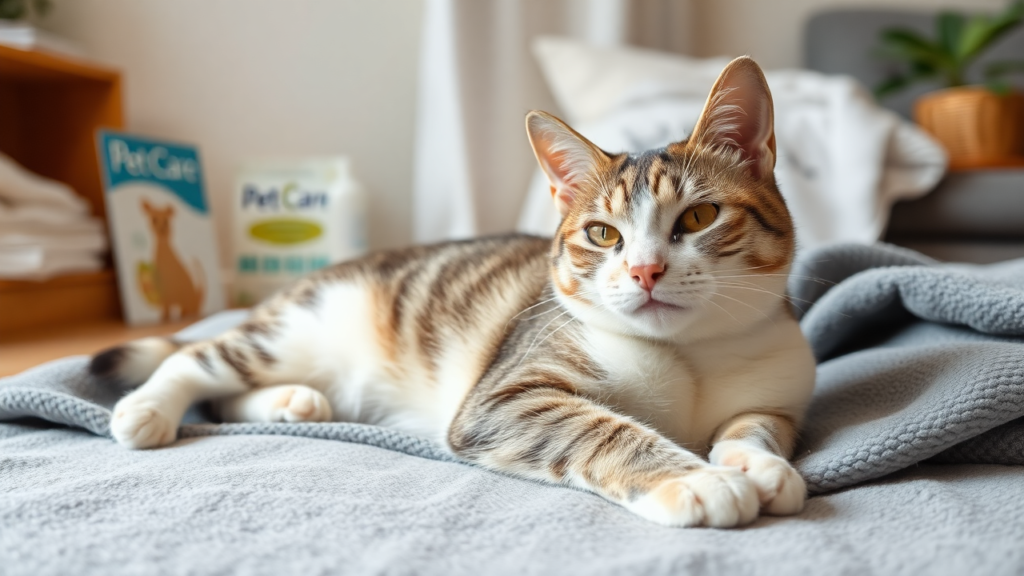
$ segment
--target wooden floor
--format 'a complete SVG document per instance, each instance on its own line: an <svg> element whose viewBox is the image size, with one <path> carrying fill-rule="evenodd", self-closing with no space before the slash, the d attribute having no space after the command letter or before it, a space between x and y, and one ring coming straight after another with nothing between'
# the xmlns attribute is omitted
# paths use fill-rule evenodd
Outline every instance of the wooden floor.
<svg viewBox="0 0 1024 576"><path fill-rule="evenodd" d="M93 353L119 343L143 337L169 335L194 322L194 319L168 324L139 327L130 327L119 321L110 321L70 326L62 328L20 332L15 335L0 335L0 377L14 374L48 361L72 355Z"/></svg>

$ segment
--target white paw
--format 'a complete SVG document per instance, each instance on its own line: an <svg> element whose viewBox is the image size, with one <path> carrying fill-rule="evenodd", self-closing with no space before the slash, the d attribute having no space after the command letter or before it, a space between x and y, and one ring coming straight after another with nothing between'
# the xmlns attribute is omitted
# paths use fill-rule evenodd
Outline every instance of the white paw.
<svg viewBox="0 0 1024 576"><path fill-rule="evenodd" d="M738 470L714 466L706 466L665 481L635 501L626 504L627 508L648 519L663 525L684 527L703 526L725 528L751 523L758 516L758 500L757 493L749 478Z"/></svg>
<svg viewBox="0 0 1024 576"><path fill-rule="evenodd" d="M276 422L326 422L332 420L332 410L326 397L318 391L306 386L297 385L293 386L281 386L277 396L274 400L271 421Z"/></svg>
<svg viewBox="0 0 1024 576"><path fill-rule="evenodd" d="M730 441L725 441L716 446L711 455L712 462L724 466L739 468L751 479L757 490L758 498L764 512L774 515L791 515L799 513L803 508L806 497L806 485L803 479L786 459L758 448Z"/></svg>
<svg viewBox="0 0 1024 576"><path fill-rule="evenodd" d="M110 425L112 435L122 445L131 449L143 449L168 445L176 439L177 429L180 419L168 415L165 410L161 410L160 401L130 394L115 405Z"/></svg>

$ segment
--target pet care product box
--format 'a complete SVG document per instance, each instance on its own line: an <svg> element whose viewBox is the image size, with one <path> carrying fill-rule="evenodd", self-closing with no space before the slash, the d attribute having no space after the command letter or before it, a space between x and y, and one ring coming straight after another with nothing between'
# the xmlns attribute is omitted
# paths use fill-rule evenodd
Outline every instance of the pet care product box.
<svg viewBox="0 0 1024 576"><path fill-rule="evenodd" d="M124 316L130 325L199 317L224 309L224 295L220 280L217 244L212 217L204 190L201 166L196 147L111 131L99 131L98 136L99 158L104 181L106 206Z"/></svg>
<svg viewBox="0 0 1024 576"><path fill-rule="evenodd" d="M251 162L242 168L236 188L233 301L238 305L247 306L258 302L310 272L364 254L367 248L366 199L362 188L352 175L349 161L343 157L286 161Z"/></svg>

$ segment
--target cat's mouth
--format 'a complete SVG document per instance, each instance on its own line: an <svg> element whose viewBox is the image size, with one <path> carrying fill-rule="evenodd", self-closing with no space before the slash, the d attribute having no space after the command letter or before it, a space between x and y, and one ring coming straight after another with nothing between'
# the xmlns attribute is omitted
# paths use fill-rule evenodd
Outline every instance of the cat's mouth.
<svg viewBox="0 0 1024 576"><path fill-rule="evenodd" d="M677 305L658 300L652 297L650 297L647 301L636 309L635 312L676 312L689 310L689 307Z"/></svg>

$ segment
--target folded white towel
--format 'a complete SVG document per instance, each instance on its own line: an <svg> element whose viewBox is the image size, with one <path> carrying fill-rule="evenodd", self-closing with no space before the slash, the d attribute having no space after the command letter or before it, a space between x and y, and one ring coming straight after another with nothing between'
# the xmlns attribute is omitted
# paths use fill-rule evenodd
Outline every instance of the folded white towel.
<svg viewBox="0 0 1024 576"><path fill-rule="evenodd" d="M0 153L0 201L11 207L34 206L47 208L59 212L64 212L83 216L89 214L89 205L66 184L32 173L4 154Z"/></svg>
<svg viewBox="0 0 1024 576"><path fill-rule="evenodd" d="M46 236L86 235L97 236L105 236L103 224L99 220L92 218L80 219L67 222L57 223L26 222L24 221L6 222L0 219L0 236L11 234L28 234Z"/></svg>
<svg viewBox="0 0 1024 576"><path fill-rule="evenodd" d="M30 280L45 280L58 275L96 271L103 268L104 262L100 255L94 250L66 249L58 249L27 245L28 246L0 246L0 278L5 279Z"/></svg>
<svg viewBox="0 0 1024 576"><path fill-rule="evenodd" d="M0 231L7 230L8 226L18 224L32 225L55 226L75 225L84 222L91 222L95 228L102 230L102 223L97 218L87 218L81 213L55 209L51 206L34 204L13 206L6 206L0 202Z"/></svg>
<svg viewBox="0 0 1024 576"><path fill-rule="evenodd" d="M42 280L58 275L99 270L104 266L103 254L109 245L102 221L91 216L89 204L65 184L30 172L0 152L0 278Z"/></svg>
<svg viewBox="0 0 1024 576"><path fill-rule="evenodd" d="M107 240L103 234L89 233L65 234L42 234L0 233L0 248L33 247L45 250L66 250L81 251L100 254L107 248Z"/></svg>

